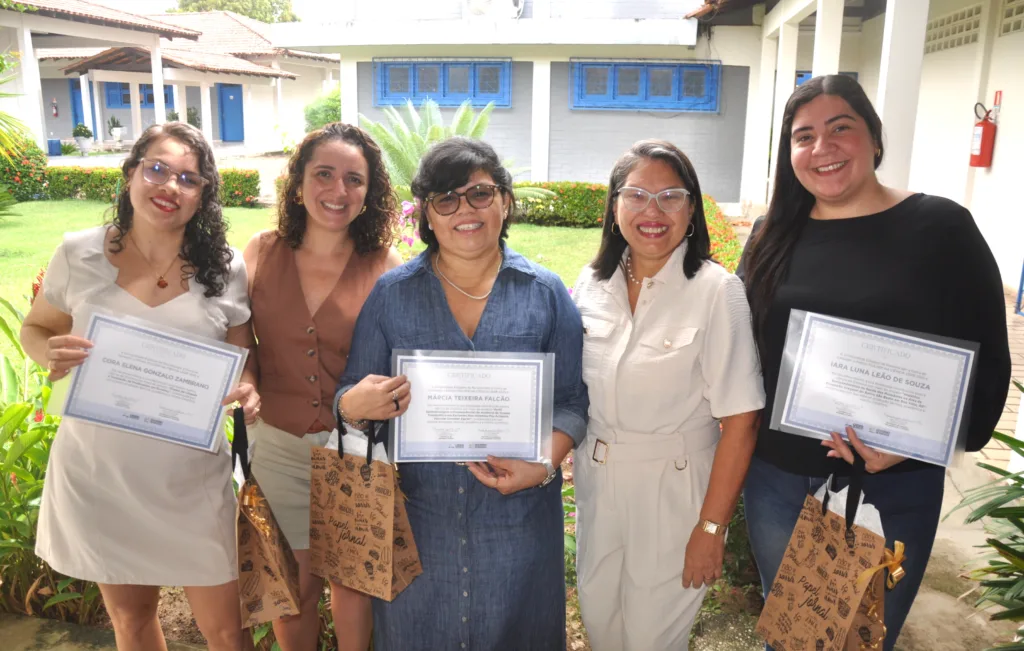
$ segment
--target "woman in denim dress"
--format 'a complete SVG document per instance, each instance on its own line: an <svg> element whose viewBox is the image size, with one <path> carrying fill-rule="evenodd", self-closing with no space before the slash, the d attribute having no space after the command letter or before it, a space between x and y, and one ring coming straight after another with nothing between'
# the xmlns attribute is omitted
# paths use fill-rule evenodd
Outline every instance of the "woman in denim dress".
<svg viewBox="0 0 1024 651"><path fill-rule="evenodd" d="M511 177L489 144L455 137L434 146L424 158L411 188L421 209L420 236L429 247L419 257L379 278L357 321L347 365L335 400L342 420L351 427L365 427L368 421L388 421L408 409L410 387L405 377L390 378L392 349L555 352L552 459L539 463L489 457L488 464L410 463L400 467L400 482L424 572L392 602L374 601L374 646L379 651L425 651L473 649L484 651L550 651L565 649L565 603L563 525L559 463L586 435L588 396L582 377L582 320L561 280L504 245L514 204Z"/></svg>

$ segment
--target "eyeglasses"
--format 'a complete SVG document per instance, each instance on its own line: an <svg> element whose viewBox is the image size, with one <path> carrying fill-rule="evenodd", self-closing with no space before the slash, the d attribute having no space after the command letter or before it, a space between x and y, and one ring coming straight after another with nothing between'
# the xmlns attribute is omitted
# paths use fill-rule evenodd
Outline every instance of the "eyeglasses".
<svg viewBox="0 0 1024 651"><path fill-rule="evenodd" d="M167 165L159 160L143 159L142 164L142 175L145 180L156 185L162 185L168 182L173 175L176 179L178 189L184 194L193 195L198 194L209 181L198 174L191 172L177 172Z"/></svg>
<svg viewBox="0 0 1024 651"><path fill-rule="evenodd" d="M499 186L490 184L479 184L461 192L451 191L444 193L430 195L426 199L438 214L444 216L452 215L459 209L461 198L464 197L470 206L477 209L483 209L489 207L493 202L495 195L503 189Z"/></svg>
<svg viewBox="0 0 1024 651"><path fill-rule="evenodd" d="M652 198L655 198L661 211L668 213L680 212L685 208L690 192L684 188L670 188L654 194L641 188L631 187L624 187L619 190L618 194L621 198L625 207L632 212L641 212L647 208Z"/></svg>

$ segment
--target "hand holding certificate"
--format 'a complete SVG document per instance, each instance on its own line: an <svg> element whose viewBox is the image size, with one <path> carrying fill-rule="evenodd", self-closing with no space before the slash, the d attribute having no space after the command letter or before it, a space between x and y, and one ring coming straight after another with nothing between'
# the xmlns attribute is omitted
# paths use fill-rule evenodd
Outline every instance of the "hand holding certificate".
<svg viewBox="0 0 1024 651"><path fill-rule="evenodd" d="M111 315L97 311L89 319L84 336L92 345L87 359L75 372L64 409L64 417L80 419L141 435L212 452L216 451L222 438L225 413L222 403L238 382L247 352L234 346L175 331L137 319Z"/></svg>
<svg viewBox="0 0 1024 651"><path fill-rule="evenodd" d="M830 441L832 431L844 435L850 427L863 444L879 450L944 466L951 466L966 426L964 415L969 399L977 344L916 333L911 333L795 310L791 315L770 427L781 431ZM848 452L834 443L829 447Z"/></svg>

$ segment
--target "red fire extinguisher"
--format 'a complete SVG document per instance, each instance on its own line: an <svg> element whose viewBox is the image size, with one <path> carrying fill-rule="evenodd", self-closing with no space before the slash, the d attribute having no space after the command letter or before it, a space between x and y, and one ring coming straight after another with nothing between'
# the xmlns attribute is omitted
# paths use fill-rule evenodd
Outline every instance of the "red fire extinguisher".
<svg viewBox="0 0 1024 651"><path fill-rule="evenodd" d="M58 118L58 106L56 98L53 98L51 102L52 116L56 118L57 116Z"/></svg>
<svg viewBox="0 0 1024 651"><path fill-rule="evenodd" d="M980 102L975 105L975 114L979 120L974 127L971 151L970 166L975 167L991 167L996 131L996 124L992 118L992 111L987 109Z"/></svg>

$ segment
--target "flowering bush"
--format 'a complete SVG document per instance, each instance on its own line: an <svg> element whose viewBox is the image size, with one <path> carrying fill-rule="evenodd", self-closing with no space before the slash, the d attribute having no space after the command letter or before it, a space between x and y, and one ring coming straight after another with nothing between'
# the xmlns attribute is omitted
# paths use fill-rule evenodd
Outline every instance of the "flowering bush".
<svg viewBox="0 0 1024 651"><path fill-rule="evenodd" d="M44 198L46 182L47 158L43 151L33 142L25 140L19 144L22 148L19 154L12 154L12 159L8 161L0 158L0 184L6 186L10 194L18 201L24 201Z"/></svg>
<svg viewBox="0 0 1024 651"><path fill-rule="evenodd" d="M413 257L417 253L415 249L416 244L420 241L418 233L418 224L416 214L416 204L408 201L401 201L402 210L399 220L399 227L396 236L396 241L395 245L402 257L403 261L407 261Z"/></svg>
<svg viewBox="0 0 1024 651"><path fill-rule="evenodd" d="M70 199L84 199L111 202L115 200L122 174L120 168L87 168L75 167L50 167L47 171L48 183L47 194L48 198L57 200ZM237 206L251 207L257 204L259 193L259 174L256 170L234 169L221 170L221 203L226 207Z"/></svg>
<svg viewBox="0 0 1024 651"><path fill-rule="evenodd" d="M578 182L546 182L542 183L532 183L528 185L549 190L556 194L550 198L524 198L518 203L517 222L528 223L545 226L598 227L602 225L607 191L607 186L603 184ZM526 184L515 184L519 187Z"/></svg>

